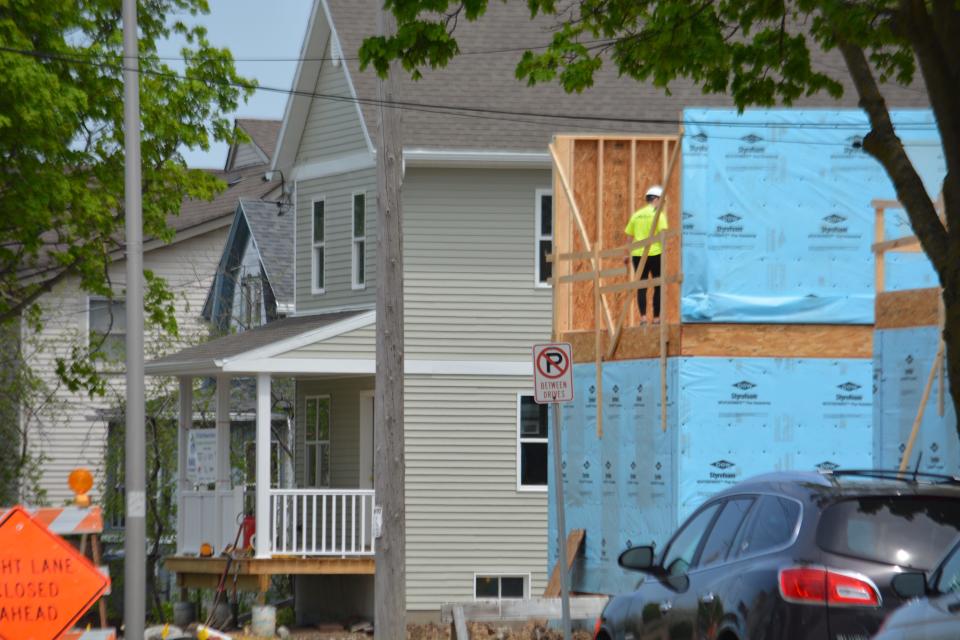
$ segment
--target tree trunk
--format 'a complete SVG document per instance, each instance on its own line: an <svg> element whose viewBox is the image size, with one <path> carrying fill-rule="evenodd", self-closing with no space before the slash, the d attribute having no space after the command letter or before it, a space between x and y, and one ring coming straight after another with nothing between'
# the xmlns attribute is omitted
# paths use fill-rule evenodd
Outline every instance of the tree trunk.
<svg viewBox="0 0 960 640"><path fill-rule="evenodd" d="M395 99L393 79L398 71L394 63L389 78L378 83L379 131L377 158L377 208L376 353L374 459L376 500L382 511L382 531L376 542L375 577L375 634L378 639L401 640L406 637L405 611L406 603L405 580L405 485L403 395L404 385L403 280L401 184L402 154L400 134L400 111L384 106ZM378 20L381 34L394 32L396 28L393 13L382 9Z"/></svg>
<svg viewBox="0 0 960 640"><path fill-rule="evenodd" d="M943 335L945 349L946 367L949 390L957 419L956 429L960 438L960 278L954 278L952 282L946 284L943 290L943 300L945 313Z"/></svg>

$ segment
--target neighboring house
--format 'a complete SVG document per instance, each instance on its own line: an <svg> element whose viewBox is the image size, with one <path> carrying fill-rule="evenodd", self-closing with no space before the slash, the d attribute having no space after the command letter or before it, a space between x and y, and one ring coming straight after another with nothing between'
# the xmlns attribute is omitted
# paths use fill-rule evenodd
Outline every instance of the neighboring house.
<svg viewBox="0 0 960 640"><path fill-rule="evenodd" d="M43 457L39 484L51 504L59 504L73 497L66 480L71 470L81 465L95 471L98 492L105 475L104 456L111 421L116 420L118 400L123 401L125 385L123 367L125 311L124 301L125 263L120 254L108 271L115 295L113 301L87 295L78 285L76 277L68 277L37 301L43 310L44 329L37 335L24 326L21 336L27 348L28 364L51 392L51 400L38 411L20 414L32 454ZM176 232L170 243L148 238L144 244L144 267L163 277L174 294L180 337L176 340L157 332L147 332L145 349L149 358L208 338L208 327L201 314L239 199L269 197L279 194L280 179L265 180L281 123L267 120L237 120L235 126L247 133L251 141L232 145L224 170L209 170L227 183L227 188L211 201L184 201L179 215L170 216L168 223ZM71 392L58 383L55 371L56 357L69 358L72 345L94 344L105 335L103 347L118 362L101 367L110 389L105 397L91 398L84 394Z"/></svg>
<svg viewBox="0 0 960 640"><path fill-rule="evenodd" d="M679 114L684 105L731 105L725 96L704 96L688 83L674 83L672 96L604 69L589 92L569 96L553 84L528 88L513 76L518 53L489 50L539 46L549 40L548 23L531 23L525 6L492 4L482 23L457 26L464 55L442 71L425 71L422 81L401 81L397 100L405 102L402 128L405 172L403 180L407 607L411 619L436 616L441 601L539 596L547 579L547 465L546 410L532 402L531 345L551 338L550 264L544 258L551 248L552 176L547 144L556 131L676 133ZM275 375L296 378L296 490L268 490L267 476L258 474L256 558L240 569L263 590L265 573L297 573L298 616L372 611L373 399L375 360L376 232L375 109L376 81L371 72L359 72L355 52L374 26L378 3L373 0L318 0L311 15L273 165L294 186L294 316L147 363L148 375L179 375L184 386L194 377L257 376L259 398L267 399ZM166 564L201 585L219 566L189 557L199 540L184 522L177 555ZM904 88L890 97L899 106L924 106L924 95ZM268 460L267 415L258 415L258 460ZM437 105L559 115L553 118L440 109ZM837 106L823 95L801 101L804 106ZM845 106L856 105L848 86ZM823 57L823 64L839 65L836 57Z"/></svg>
<svg viewBox="0 0 960 640"><path fill-rule="evenodd" d="M291 314L294 308L294 263L290 258L293 246L294 216L290 206L276 202L267 202L256 200L240 200L218 267L203 309L203 317L221 332L251 329Z"/></svg>

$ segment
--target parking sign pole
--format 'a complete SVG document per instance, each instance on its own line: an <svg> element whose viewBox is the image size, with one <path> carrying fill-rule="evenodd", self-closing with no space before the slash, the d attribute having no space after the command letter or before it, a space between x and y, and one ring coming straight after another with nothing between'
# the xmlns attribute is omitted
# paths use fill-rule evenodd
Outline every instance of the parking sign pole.
<svg viewBox="0 0 960 640"><path fill-rule="evenodd" d="M554 416L553 425L553 450L555 498L557 513L558 568L560 574L561 594L562 624L564 640L571 640L571 628L569 594L569 583L564 500L561 446L561 414L559 402L553 402L553 409Z"/></svg>

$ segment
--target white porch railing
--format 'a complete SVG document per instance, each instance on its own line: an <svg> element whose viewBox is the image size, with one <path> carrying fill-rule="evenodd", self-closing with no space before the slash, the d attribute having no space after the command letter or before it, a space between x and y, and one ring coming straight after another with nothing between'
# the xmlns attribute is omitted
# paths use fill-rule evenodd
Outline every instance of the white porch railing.
<svg viewBox="0 0 960 640"><path fill-rule="evenodd" d="M211 490L184 490L179 492L177 554L199 554L201 544L206 542L213 546L215 555L220 553L226 546L234 543L238 529L238 521L243 508L243 489L239 487L233 489Z"/></svg>
<svg viewBox="0 0 960 640"><path fill-rule="evenodd" d="M272 554L277 555L324 556L372 556L375 552L373 529L374 491L357 489L339 490L311 489L271 489L270 494L270 509L272 524Z"/></svg>

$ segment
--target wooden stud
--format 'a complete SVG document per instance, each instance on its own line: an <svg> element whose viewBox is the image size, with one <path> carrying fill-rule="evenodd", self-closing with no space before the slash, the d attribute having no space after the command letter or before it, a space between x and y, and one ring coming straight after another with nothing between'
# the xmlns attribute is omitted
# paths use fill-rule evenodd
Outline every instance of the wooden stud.
<svg viewBox="0 0 960 640"><path fill-rule="evenodd" d="M669 299L668 286L661 286L661 307L659 319L660 323L659 331L660 351L660 385L661 407L661 431L666 433L667 427L667 342L668 338L667 329L668 318L666 311L667 303ZM661 275L666 278L668 265L668 244L665 239L661 244ZM666 174L671 168L664 167L663 181L664 189L664 197L666 194L666 186L670 176ZM666 163L668 144L665 140L663 146L663 158Z"/></svg>
<svg viewBox="0 0 960 640"><path fill-rule="evenodd" d="M630 144L629 190L629 198L628 215L632 216L634 212L638 209L636 201L636 156L637 150L636 139L631 139ZM635 305L627 303L630 310L628 325L635 326L639 325L638 311ZM631 251L627 250L627 264L629 269L632 269L632 264ZM629 278L633 278L632 272Z"/></svg>
<svg viewBox="0 0 960 640"><path fill-rule="evenodd" d="M901 475L906 471L924 413L932 389L934 378L941 365L944 350L942 341L939 346L925 386L907 444L900 463L899 471Z"/></svg>
<svg viewBox="0 0 960 640"><path fill-rule="evenodd" d="M601 339L601 329L598 320L594 325L595 353L596 383L596 429L598 438L602 438L603 433L602 418L602 405L603 397L602 374ZM595 316L599 320L601 300L599 270L597 270L595 284L594 282ZM600 260L599 255L599 246L595 246L595 253L594 264L599 265Z"/></svg>
<svg viewBox="0 0 960 640"><path fill-rule="evenodd" d="M938 378L938 417L945 417L945 398L946 392L945 388L946 368L946 359L944 356L941 361L937 374ZM938 324L940 336L939 345L939 350L944 353L945 347L943 336L945 324L945 309L941 290L941 294L938 298L938 312L939 320Z"/></svg>
<svg viewBox="0 0 960 640"><path fill-rule="evenodd" d="M573 529L569 531L566 541L566 555L567 563L566 570L570 571L576 557L579 553L585 539L586 533L586 529ZM559 559L552 569L548 582L543 595L548 598L552 598L560 596L561 588L560 579L561 581L560 570L561 563Z"/></svg>
<svg viewBox="0 0 960 640"><path fill-rule="evenodd" d="M874 252L875 262L875 295L878 295L884 291L884 280L885 276L884 267L884 254L882 251ZM874 200L875 212L875 246L880 245L884 240L884 207L878 206L878 201Z"/></svg>
<svg viewBox="0 0 960 640"><path fill-rule="evenodd" d="M91 539L91 547L93 563L96 567L100 567L102 563L102 559L100 539L98 534L92 534ZM107 602L105 597L101 597L98 602L98 610L101 628L107 628Z"/></svg>

